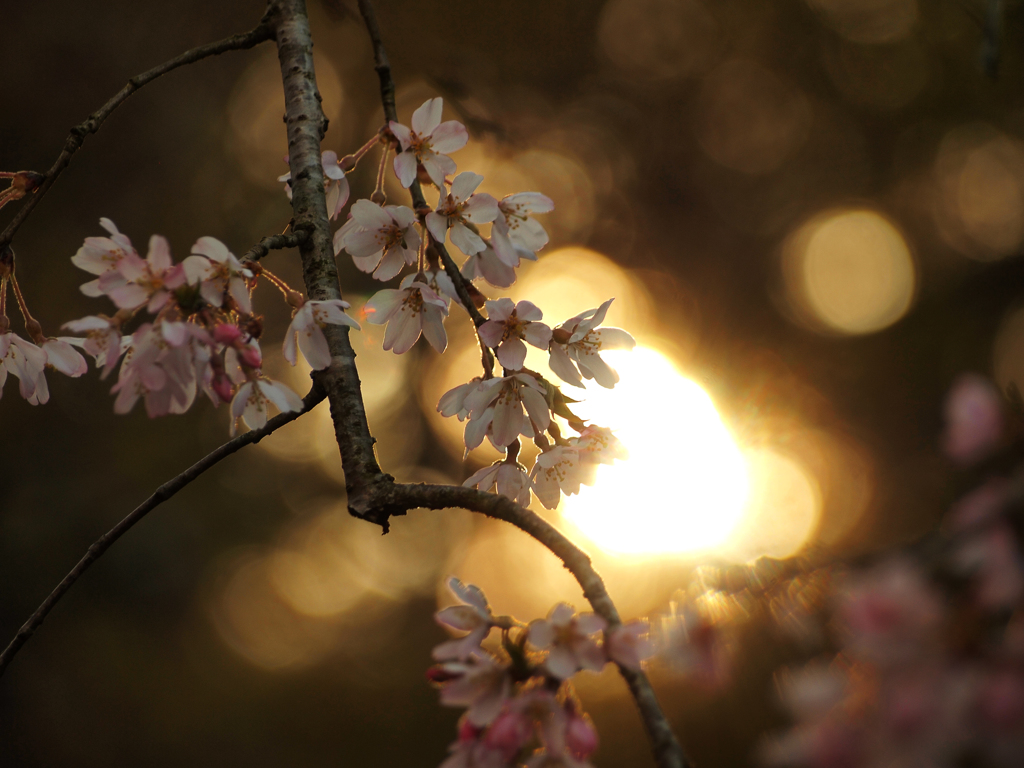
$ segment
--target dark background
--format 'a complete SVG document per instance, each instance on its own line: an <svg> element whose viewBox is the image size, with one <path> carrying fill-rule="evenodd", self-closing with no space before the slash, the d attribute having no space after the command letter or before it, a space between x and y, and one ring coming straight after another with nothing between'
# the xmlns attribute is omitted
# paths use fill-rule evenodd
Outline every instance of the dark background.
<svg viewBox="0 0 1024 768"><path fill-rule="evenodd" d="M973 130L1021 146L1024 69L1019 3L1008 3L998 75L990 78L981 67L983 3L947 0L926 3L727 0L716 2L381 2L378 12L400 91L400 115L439 92L496 157L540 147L559 151L587 174L586 210L571 222L552 217L553 247L580 243L605 254L647 281L663 333L694 340L685 372L703 382L734 429L771 443L773 425L794 421L844 436L871 458L874 491L864 516L829 551L860 552L911 539L935 526L949 497L949 471L937 449L942 396L960 371L993 372L993 339L1020 295L1024 268L1012 237L994 252L943 225L935 163L951 130ZM216 607L233 567L284 540L324 500L341 501L340 473L250 448L214 469L132 531L74 588L0 682L0 766L329 765L429 766L441 763L458 712L441 708L423 677L431 647L444 636L430 618L437 605L431 590L362 603L356 612L295 631L318 649L305 663L269 669L234 651L217 630ZM269 44L174 71L129 99L82 149L15 239L19 277L34 313L52 336L60 323L98 310L76 287L86 279L67 260L107 215L143 249L150 232L166 234L178 259L199 235L214 234L238 254L286 224L290 214L278 183L286 151L273 53ZM139 407L126 418L112 415L108 386L92 372L80 381L50 375L51 403L27 406L9 380L0 407L0 637L9 638L94 539L162 483L224 440L227 415L200 401L187 416L149 420ZM188 48L252 27L264 10L259 2L0 2L0 169L47 169L69 131L134 75ZM899 226L916 259L917 285L913 306L901 322L874 334L848 337L795 322L781 286L780 245L804 220L833 207L879 210ZM771 702L771 669L789 653L772 636L742 656L736 686L712 696L656 669L653 678L687 746L702 765L745 765L756 734L783 721ZM363 144L380 122L377 83L366 33L342 3L311 4L316 53L336 71L335 105L321 78L331 125L325 146L345 153ZM771 169L726 167L705 151L707 132L767 124L788 97L803 103L804 136L782 152L768 137L740 161L783 152ZM581 692L604 738L597 767L649 765L638 721L618 681L606 673L599 696ZM705 128L707 104L735 60L769 73L783 97L739 93L733 123ZM439 451L414 409L402 463L461 479L461 468ZM288 311L265 298L269 339L280 339ZM341 259L345 292L367 293L370 281ZM279 274L298 280L292 254L266 262ZM367 195L374 171L359 168L353 195ZM462 519L448 547L480 523ZM1 226L18 208L0 211Z"/></svg>

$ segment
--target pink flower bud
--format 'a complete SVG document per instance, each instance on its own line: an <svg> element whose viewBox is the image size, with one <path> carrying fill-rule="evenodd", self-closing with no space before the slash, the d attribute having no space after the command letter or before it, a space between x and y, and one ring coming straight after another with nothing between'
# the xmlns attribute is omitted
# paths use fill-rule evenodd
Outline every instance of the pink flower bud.
<svg viewBox="0 0 1024 768"><path fill-rule="evenodd" d="M565 737L566 748L578 759L585 760L598 748L598 734L588 717L573 712L568 715Z"/></svg>
<svg viewBox="0 0 1024 768"><path fill-rule="evenodd" d="M506 761L510 761L531 738L533 730L531 720L521 712L517 712L506 710L493 722L484 739L486 746L497 751L501 752Z"/></svg>
<svg viewBox="0 0 1024 768"><path fill-rule="evenodd" d="M230 324L219 324L214 328L213 335L216 341L225 345L231 345L242 336L242 332L236 325Z"/></svg>
<svg viewBox="0 0 1024 768"><path fill-rule="evenodd" d="M261 351L256 347L250 346L246 346L239 352L239 356L243 364L251 368L260 368L262 363Z"/></svg>
<svg viewBox="0 0 1024 768"><path fill-rule="evenodd" d="M213 390L222 402L228 402L232 399L233 387L231 381L225 376L215 377L211 385Z"/></svg>
<svg viewBox="0 0 1024 768"><path fill-rule="evenodd" d="M481 729L476 726L467 718L463 718L458 729L458 741L464 743L474 742L480 737Z"/></svg>
<svg viewBox="0 0 1024 768"><path fill-rule="evenodd" d="M961 464L971 464L987 457L998 445L1003 436L1004 422L1001 395L992 383L981 376L969 374L961 377L955 382L946 400L945 409L946 428L943 438L943 449L950 458Z"/></svg>

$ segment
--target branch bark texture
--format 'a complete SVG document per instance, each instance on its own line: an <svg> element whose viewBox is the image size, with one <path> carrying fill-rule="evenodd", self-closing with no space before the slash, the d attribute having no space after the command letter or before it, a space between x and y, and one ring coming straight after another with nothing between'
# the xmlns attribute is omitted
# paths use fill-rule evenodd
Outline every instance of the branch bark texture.
<svg viewBox="0 0 1024 768"><path fill-rule="evenodd" d="M210 468L247 445L257 443L268 435L312 409L324 399L324 391L315 384L303 400L303 408L299 411L282 413L268 420L264 427L244 433L222 445L180 474L158 487L156 491L126 517L90 546L82 558L25 623L0 655L0 677L23 645L29 640L61 598L78 580L89 567L129 530L155 508L172 497Z"/></svg>

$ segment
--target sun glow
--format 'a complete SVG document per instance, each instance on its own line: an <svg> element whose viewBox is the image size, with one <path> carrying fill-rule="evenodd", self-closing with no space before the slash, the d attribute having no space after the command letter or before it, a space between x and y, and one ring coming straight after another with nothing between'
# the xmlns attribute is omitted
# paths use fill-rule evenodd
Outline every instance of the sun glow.
<svg viewBox="0 0 1024 768"><path fill-rule="evenodd" d="M725 544L743 517L750 488L746 462L721 420L709 396L697 384L681 375L669 359L654 349L638 347L631 352L606 352L604 356L621 374L621 382L611 391L590 385L584 401L572 407L580 416L612 428L631 453L629 460L600 468L596 484L563 502L562 515L597 546L606 551L623 554L692 553L707 551Z"/></svg>

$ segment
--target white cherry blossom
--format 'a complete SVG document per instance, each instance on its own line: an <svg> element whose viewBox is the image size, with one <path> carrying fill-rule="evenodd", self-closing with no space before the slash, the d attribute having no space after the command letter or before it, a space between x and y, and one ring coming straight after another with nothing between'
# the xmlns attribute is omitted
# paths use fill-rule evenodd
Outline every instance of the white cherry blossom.
<svg viewBox="0 0 1024 768"><path fill-rule="evenodd" d="M466 487L477 487L483 491L488 491L493 487L498 494L505 496L526 508L530 502L532 485L525 468L517 463L511 463L504 461L499 461L476 472L462 484Z"/></svg>
<svg viewBox="0 0 1024 768"><path fill-rule="evenodd" d="M88 237L71 260L74 265L94 275L102 275L108 271L116 268L122 261L130 256L139 257L129 238L120 232L111 220L104 217L100 219L100 225L109 233L110 237ZM85 295L95 297L103 295L97 279L84 284L80 288Z"/></svg>
<svg viewBox="0 0 1024 768"><path fill-rule="evenodd" d="M524 192L506 196L498 202L499 214L494 225L496 240L495 248L500 258L511 267L519 266L519 258L536 259L536 251L541 250L549 241L548 235L541 224L531 217L532 214L539 214L551 212L554 207L553 201L545 195L535 192Z"/></svg>
<svg viewBox="0 0 1024 768"><path fill-rule="evenodd" d="M515 304L508 297L495 300L487 300L486 307L489 319L480 326L478 330L480 337L488 346L497 348L497 358L506 369L515 370L521 369L525 361L527 350L524 340L537 348L546 349L551 341L552 329L539 321L543 316L541 310L529 301L521 301Z"/></svg>
<svg viewBox="0 0 1024 768"><path fill-rule="evenodd" d="M574 607L566 603L558 603L549 613L547 619L535 620L529 624L529 642L538 648L549 652L544 665L550 674L562 680L568 679L581 669L599 672L605 665L607 658L604 651L592 636L604 631L608 623L601 617L591 613L577 615Z"/></svg>
<svg viewBox="0 0 1024 768"><path fill-rule="evenodd" d="M474 585L465 585L457 578L451 576L447 585L463 604L448 607L436 613L435 618L438 623L459 630L469 632L466 636L440 644L432 650L434 659L440 661L455 660L465 661L475 652L479 652L481 643L489 633L494 624L494 618L485 596L480 588Z"/></svg>
<svg viewBox="0 0 1024 768"><path fill-rule="evenodd" d="M171 292L186 283L186 273L183 265L174 265L167 240L160 235L153 235L150 240L148 253L146 259L130 254L120 260L116 266L102 274L98 280L98 289L112 300L119 308L133 309L146 305L149 312L156 314L171 297Z"/></svg>
<svg viewBox="0 0 1024 768"><path fill-rule="evenodd" d="M583 386L582 378L593 379L604 388L612 388L619 379L618 373L601 358L599 352L611 349L632 349L636 343L632 336L622 329L609 327L599 328L613 299L609 299L598 308L588 310L564 322L554 330L549 349L549 366L562 380L575 386Z"/></svg>
<svg viewBox="0 0 1024 768"><path fill-rule="evenodd" d="M293 391L282 383L265 378L247 381L240 386L231 403L232 422L231 435L235 434L238 419L241 418L250 429L262 428L266 424L268 417L268 403L272 403L280 412L292 412L301 410L303 406L302 399Z"/></svg>
<svg viewBox="0 0 1024 768"><path fill-rule="evenodd" d="M364 311L367 315L367 322L378 325L387 324L383 346L384 350L393 350L397 355L407 352L422 334L438 352L443 352L447 345L447 338L443 323L447 311L447 302L426 284L417 280L419 276L409 275L401 284L400 289L384 289L369 299L364 306Z"/></svg>
<svg viewBox="0 0 1024 768"><path fill-rule="evenodd" d="M345 173L340 166L337 155L334 151L328 150L322 152L321 160L323 169L327 211L330 219L336 219L347 202L350 196L350 187ZM292 200L291 174L290 172L278 177L278 181L286 183L285 190L289 200Z"/></svg>
<svg viewBox="0 0 1024 768"><path fill-rule="evenodd" d="M611 465L614 461L628 458L628 452L625 447L609 428L592 425L587 425L580 433L579 437L570 439L570 443L579 451L580 459L583 464L604 464ZM591 485L589 481L583 480L584 484Z"/></svg>
<svg viewBox="0 0 1024 768"><path fill-rule="evenodd" d="M328 344L322 329L328 324L345 325L360 330L360 325L343 311L351 306L343 300L306 300L296 312L285 334L283 352L284 358L294 366L297 361L296 338L298 342L297 346L313 370L319 370L329 367L331 360Z"/></svg>
<svg viewBox="0 0 1024 768"><path fill-rule="evenodd" d="M11 332L0 334L0 395L9 371L19 379L19 393L32 405L45 404L49 398L49 392L44 373L47 360L46 352L31 342Z"/></svg>
<svg viewBox="0 0 1024 768"><path fill-rule="evenodd" d="M477 377L467 383L456 387L443 394L437 405L437 410L445 417L456 415L460 421L464 421L469 415L469 410L465 403L466 397L478 388L481 382L481 378Z"/></svg>
<svg viewBox="0 0 1024 768"><path fill-rule="evenodd" d="M470 280L482 278L495 287L506 288L511 286L516 280L516 273L514 267L509 265L499 257L493 244L494 238L484 238L484 249L469 256L460 270L462 275ZM517 260L515 266L519 266Z"/></svg>
<svg viewBox="0 0 1024 768"><path fill-rule="evenodd" d="M49 338L41 346L47 357L47 365L70 377L77 378L87 372L88 367L84 357L76 351L72 345L63 339Z"/></svg>
<svg viewBox="0 0 1024 768"><path fill-rule="evenodd" d="M511 685L507 665L496 661L489 655L471 656L465 662L455 661L445 662L439 667L445 681L441 689L440 698L443 705L469 707L465 715L474 726L482 727L492 722L498 715L509 696Z"/></svg>
<svg viewBox="0 0 1024 768"><path fill-rule="evenodd" d="M443 98L437 97L427 101L413 113L411 129L395 121L389 123L390 129L400 143L403 151L397 154L394 161L394 169L403 187L408 188L416 179L418 166L422 166L435 185L443 189L446 176L455 173L456 165L447 155L464 147L468 140L468 133L463 125L456 121L440 122L443 105Z"/></svg>
<svg viewBox="0 0 1024 768"><path fill-rule="evenodd" d="M470 172L464 172L456 176L452 183L450 192L446 192L443 185L440 190L439 201L435 211L427 214L425 222L430 233L438 243L444 243L446 233L450 228L452 242L462 251L469 255L485 250L486 245L480 236L466 225L492 222L498 215L498 205L494 197L486 193L473 193L483 180L483 176Z"/></svg>
<svg viewBox="0 0 1024 768"><path fill-rule="evenodd" d="M86 333L85 339L73 339L65 336L63 340L74 345L81 345L85 352L94 358L96 366L104 369L100 378L106 378L116 365L121 355L126 351L131 340L130 336L122 337L118 320L102 316L88 316L65 323L62 327L75 333Z"/></svg>
<svg viewBox="0 0 1024 768"><path fill-rule="evenodd" d="M506 377L490 379L482 382L476 390L466 395L464 403L471 413L466 429L466 445L471 449L479 445L489 428L495 446L506 447L521 434L532 435L531 422L543 431L550 423L550 410L545 399L545 388L532 376L520 373Z"/></svg>
<svg viewBox="0 0 1024 768"><path fill-rule="evenodd" d="M383 281L391 280L407 265L415 264L421 241L415 226L416 214L408 207L391 205L382 207L369 200L361 199L353 204L349 221L335 234L334 243L336 255L343 248L351 255L357 268L366 273L373 273L374 278Z"/></svg>
<svg viewBox="0 0 1024 768"><path fill-rule="evenodd" d="M531 477L536 495L546 509L555 509L558 505L561 494L572 495L579 493L580 483L588 484L591 474L583 465L579 452L576 448L565 446L556 446L538 455L531 473Z"/></svg>
<svg viewBox="0 0 1024 768"><path fill-rule="evenodd" d="M190 285L199 284L201 295L206 302L218 308L224 305L225 294L229 294L240 311L246 314L252 314L252 309L248 280L253 279L253 274L249 269L244 267L222 242L213 237L203 236L192 246L192 254L182 262Z"/></svg>

